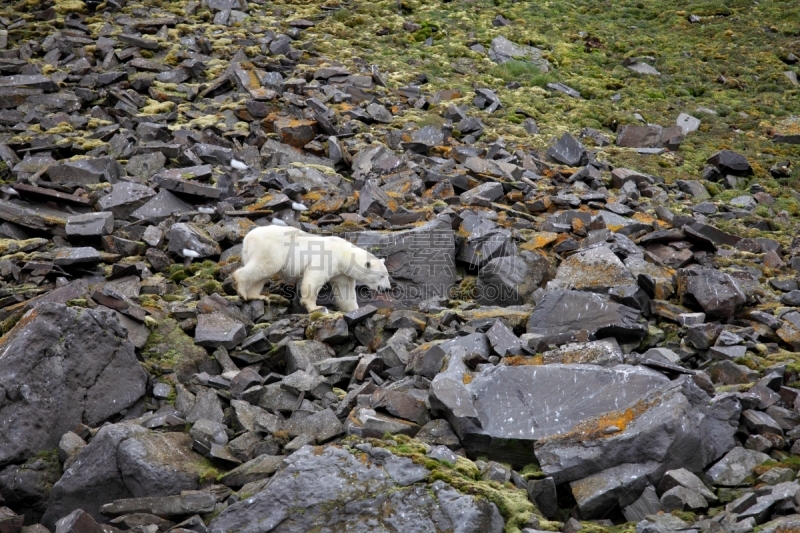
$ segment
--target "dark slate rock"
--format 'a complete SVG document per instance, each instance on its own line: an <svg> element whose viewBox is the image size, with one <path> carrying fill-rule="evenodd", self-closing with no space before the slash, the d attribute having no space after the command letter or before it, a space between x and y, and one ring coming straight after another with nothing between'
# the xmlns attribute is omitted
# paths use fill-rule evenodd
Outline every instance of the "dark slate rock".
<svg viewBox="0 0 800 533"><path fill-rule="evenodd" d="M95 184L104 181L112 183L116 183L120 177L125 175L125 172L121 165L114 159L110 158L97 158L93 159L84 159L55 164L50 166L47 170L47 174L51 181L56 183L83 186L89 184Z"/></svg>
<svg viewBox="0 0 800 533"><path fill-rule="evenodd" d="M527 325L527 332L550 339L560 340L559 345L573 340L579 332L585 331L590 340L613 336L621 342L639 341L647 334L647 327L637 322L640 313L634 309L617 303L602 295L576 291L559 289L545 293L534 309Z"/></svg>
<svg viewBox="0 0 800 533"><path fill-rule="evenodd" d="M216 495L210 492L187 490L181 494L175 495L166 495L162 497L144 497L121 499L103 506L102 511L103 515L112 516L134 513L148 513L163 517L177 517L209 513L214 509L216 502Z"/></svg>
<svg viewBox="0 0 800 533"><path fill-rule="evenodd" d="M495 460L509 462L514 466L530 463L533 441L571 432L585 420L637 402L650 392L663 389L669 382L662 374L639 367L619 367L615 369L604 369L594 366L568 365L546 365L542 366L498 366L487 369L474 376L471 383L464 385L458 373L446 372L436 376L431 385L431 405L443 411L469 453L488 456ZM568 400L578 393L586 400L577 404Z"/></svg>
<svg viewBox="0 0 800 533"><path fill-rule="evenodd" d="M133 346L127 339L127 334L111 311L99 309L81 311L55 303L40 303L4 337L0 346L0 388L4 389L6 401L0 408L0 465L23 461L37 451L56 448L62 435L80 423L96 425L127 408L144 395L147 377L136 359Z"/></svg>
<svg viewBox="0 0 800 533"><path fill-rule="evenodd" d="M103 533L104 529L100 526L90 514L81 509L77 509L63 518L56 523L55 529L57 533Z"/></svg>
<svg viewBox="0 0 800 533"><path fill-rule="evenodd" d="M237 489L248 483L256 482L267 478L279 470L283 463L285 457L264 454L257 457L228 472L222 477L220 481L227 486Z"/></svg>
<svg viewBox="0 0 800 533"><path fill-rule="evenodd" d="M195 332L195 342L201 346L214 347L223 347L227 349L231 349L235 347L246 338L246 328L245 324L226 313L219 312L198 315L197 326Z"/></svg>
<svg viewBox="0 0 800 533"><path fill-rule="evenodd" d="M568 133L564 133L557 143L547 149L547 155L560 163L574 167L579 166L586 163L587 151L583 144Z"/></svg>
<svg viewBox="0 0 800 533"><path fill-rule="evenodd" d="M723 174L744 175L752 174L752 170L748 161L744 156L736 152L729 150L721 150L709 158L707 162L712 165L716 166Z"/></svg>
<svg viewBox="0 0 800 533"><path fill-rule="evenodd" d="M660 390L653 391L636 404L614 411L618 418L603 416L592 419L570 431L536 442L536 456L544 472L553 476L556 483L571 482L572 491L584 516L598 516L605 512L603 506L617 501L622 507L633 503L649 481L659 480L666 471L678 467L699 471L732 449L741 407L735 398L725 398L714 402L686 376Z"/></svg>
<svg viewBox="0 0 800 533"><path fill-rule="evenodd" d="M101 428L92 440L79 455L77 460L53 487L50 496L47 510L41 522L50 527L58 520L68 515L76 509L83 509L96 519L100 519L100 506L120 498L130 498L132 494L125 484L120 473L117 458L117 450L121 442L136 435L147 434L147 430L135 424L113 424Z"/></svg>
<svg viewBox="0 0 800 533"><path fill-rule="evenodd" d="M557 500L556 487L552 477L548 478L528 481L527 490L529 500L534 503L544 516L551 519L557 517Z"/></svg>
<svg viewBox="0 0 800 533"><path fill-rule="evenodd" d="M130 214L131 218L142 220L152 220L157 221L171 216L189 212L195 210L192 206L181 200L167 190L161 190L156 196Z"/></svg>
<svg viewBox="0 0 800 533"><path fill-rule="evenodd" d="M508 355L520 355L522 343L517 336L502 322L498 320L494 324L485 334L494 352L501 357Z"/></svg>
<svg viewBox="0 0 800 533"><path fill-rule="evenodd" d="M516 255L500 257L492 259L480 270L476 284L476 301L483 305L499 305L504 306L513 305L532 304L534 291L545 282L552 279L554 272L549 260L542 254L530 251L523 251Z"/></svg>
<svg viewBox="0 0 800 533"><path fill-rule="evenodd" d="M729 275L715 269L705 268L684 268L678 270L677 275L678 295L683 303L689 305L698 305L709 317L727 318L733 316L738 309L746 302L746 296L738 283Z"/></svg>
<svg viewBox="0 0 800 533"><path fill-rule="evenodd" d="M102 260L102 256L99 251L92 247L76 247L74 248L59 248L55 250L55 255L53 259L53 264L60 266L69 266L77 264L90 263L96 263Z"/></svg>
<svg viewBox="0 0 800 533"><path fill-rule="evenodd" d="M407 304L447 295L456 280L455 257L455 234L449 221L442 218L438 218L414 229L392 232L391 234L368 231L348 235L349 240L360 247L372 251L376 256L386 259L386 267L395 284L392 289L392 297Z"/></svg>
<svg viewBox="0 0 800 533"><path fill-rule="evenodd" d="M191 257L197 257L204 258L218 255L222 252L219 244L208 235L208 233L196 225L189 223L176 223L171 226L169 233L169 251L184 256L186 255L184 251L188 250L197 254L197 256L191 255Z"/></svg>
<svg viewBox="0 0 800 533"><path fill-rule="evenodd" d="M732 450L706 472L707 477L713 484L721 486L736 486L742 483L752 472L755 467L771 459L768 455L752 450L748 450L740 447L732 448Z"/></svg>
<svg viewBox="0 0 800 533"><path fill-rule="evenodd" d="M374 522L370 529L393 529L429 531L457 529L466 533L500 533L503 529L503 521L495 506L483 500L461 495L440 480L430 486L433 495L412 485L404 487L402 477L396 479L393 474L403 473L407 468L393 469L395 456L387 452L381 459L362 462L359 457L341 448L327 447L320 453L310 446L305 446L286 459L286 468L276 473L266 489L243 501L230 506L209 524L209 533L220 533L234 529L243 533L276 531L280 525L280 531L301 533L320 526L332 529L355 531L363 520L363 512L381 507L382 513L371 515ZM353 509L353 513L341 513L344 508ZM291 515L293 520L285 521Z"/></svg>
<svg viewBox="0 0 800 533"><path fill-rule="evenodd" d="M127 182L121 182L113 185L109 194L101 198L98 202L99 207L105 211L111 211L115 217L123 219L127 218L131 213L141 207L150 198L156 194L154 190L142 184Z"/></svg>
<svg viewBox="0 0 800 533"><path fill-rule="evenodd" d="M97 237L110 234L113 230L114 224L113 214L109 212L101 212L97 213L89 213L81 215L75 215L68 218L65 230L67 236L86 237Z"/></svg>

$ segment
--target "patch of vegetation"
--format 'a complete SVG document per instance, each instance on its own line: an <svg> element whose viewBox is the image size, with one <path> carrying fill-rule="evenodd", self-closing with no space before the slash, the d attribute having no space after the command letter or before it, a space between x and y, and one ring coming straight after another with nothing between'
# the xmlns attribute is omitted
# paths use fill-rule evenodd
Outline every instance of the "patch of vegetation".
<svg viewBox="0 0 800 533"><path fill-rule="evenodd" d="M490 69L489 74L506 82L511 82L516 81L520 83L524 86L533 86L544 87L549 83L553 82L554 78L551 74L543 72L534 64L530 62L521 60L511 60L502 64L496 65Z"/></svg>
<svg viewBox="0 0 800 533"><path fill-rule="evenodd" d="M409 458L415 463L423 466L431 471L429 481L441 480L463 493L483 498L495 504L505 520L505 533L518 533L533 514L539 514L534 505L528 500L526 491L515 487L510 483L503 485L493 481L481 480L481 474L474 462L462 457L458 457L456 465L426 457L426 448L422 443L404 435L394 435L390 437L396 444L387 444L387 439L382 440L374 439L372 444L386 448L396 455ZM540 529L557 531L556 524L541 518Z"/></svg>

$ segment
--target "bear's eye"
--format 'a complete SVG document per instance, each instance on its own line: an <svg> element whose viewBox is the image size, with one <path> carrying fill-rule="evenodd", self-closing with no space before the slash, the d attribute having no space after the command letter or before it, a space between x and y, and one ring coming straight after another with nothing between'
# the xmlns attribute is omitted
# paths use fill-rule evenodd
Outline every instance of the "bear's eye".
<svg viewBox="0 0 800 533"><path fill-rule="evenodd" d="M365 263L365 267L367 268L371 268L371 263L372 262L368 261Z"/></svg>

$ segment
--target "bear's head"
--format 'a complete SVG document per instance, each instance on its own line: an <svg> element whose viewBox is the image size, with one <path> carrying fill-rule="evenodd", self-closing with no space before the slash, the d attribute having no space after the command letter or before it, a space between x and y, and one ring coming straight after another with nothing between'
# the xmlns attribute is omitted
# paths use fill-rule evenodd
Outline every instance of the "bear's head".
<svg viewBox="0 0 800 533"><path fill-rule="evenodd" d="M359 253L355 259L352 270L350 274L355 279L358 284L366 285L371 289L377 291L385 291L391 289L389 275L384 260L376 257L371 253L361 250L364 253Z"/></svg>

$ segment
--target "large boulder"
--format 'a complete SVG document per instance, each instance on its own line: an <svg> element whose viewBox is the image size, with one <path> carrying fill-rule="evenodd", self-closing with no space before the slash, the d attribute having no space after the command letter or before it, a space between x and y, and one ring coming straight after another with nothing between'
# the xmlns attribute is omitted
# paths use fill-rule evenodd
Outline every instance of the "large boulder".
<svg viewBox="0 0 800 533"><path fill-rule="evenodd" d="M594 340L607 337L615 337L620 343L641 341L647 333L647 326L638 322L640 311L612 301L608 296L585 292L562 289L555 289L545 293L534 309L528 321L527 332L545 340L547 344L562 344L576 340Z"/></svg>
<svg viewBox="0 0 800 533"><path fill-rule="evenodd" d="M385 264L395 285L392 289L392 297L406 303L412 303L435 297L446 297L456 280L455 257L455 234L448 219L438 218L419 227L408 230L388 233L369 231L350 234L345 237L356 245L369 251L378 257L386 259ZM365 304L359 293L359 305Z"/></svg>
<svg viewBox="0 0 800 533"><path fill-rule="evenodd" d="M105 504L121 499L166 496L178 494L185 490L196 490L199 486L200 477L206 468L204 458L191 450L192 437L184 433L155 433L134 424L123 423L104 426L86 447L82 450L73 464L53 487L42 523L51 528L56 521L79 508L100 519L100 508Z"/></svg>
<svg viewBox="0 0 800 533"><path fill-rule="evenodd" d="M470 455L487 455L492 459L520 466L532 462L534 452L533 443L541 439L569 432L586 419L615 411L621 407L634 404L651 392L664 389L670 381L661 374L643 367L621 366L609 369L593 365L495 366L473 375L471 383L463 384L464 366L453 362L457 355L451 351L451 361L447 370L434 378L430 388L431 405L443 413L455 430Z"/></svg>
<svg viewBox="0 0 800 533"><path fill-rule="evenodd" d="M495 505L483 499L461 494L442 481L436 481L429 487L414 484L427 478L429 471L412 463L410 459L398 457L381 448L374 448L365 456L360 456L338 447L332 446L321 449L305 446L285 460L285 468L274 475L264 490L227 508L208 525L209 532L267 533L277 531L284 533L303 533L314 530L361 532L396 531L457 531L461 533L500 533L504 527L503 519Z"/></svg>
<svg viewBox="0 0 800 533"><path fill-rule="evenodd" d="M128 334L111 310L100 308L88 310L69 307L58 303L43 303L27 313L20 321L0 342L0 415L0 465L22 462L38 451L57 448L62 435L81 423L97 426L110 417L126 409L143 396L146 390L147 376L137 361L133 345L127 338Z"/></svg>
<svg viewBox="0 0 800 533"><path fill-rule="evenodd" d="M740 307L745 304L747 298L742 289L734 278L727 274L712 268L684 268L677 271L677 292L683 303L688 305L699 306L709 317L720 318L728 318L733 316Z"/></svg>
<svg viewBox="0 0 800 533"><path fill-rule="evenodd" d="M733 448L741 409L739 401L734 396L722 396L713 400L688 377L684 377L633 402L618 407L601 415L587 418L568 431L562 431L539 440L535 446L535 454L543 471L559 485L568 481L583 516L588 518L602 515L609 505L616 503L623 507L633 503L649 483L656 487L667 470L679 468L698 472Z"/></svg>
<svg viewBox="0 0 800 533"><path fill-rule="evenodd" d="M499 257L491 260L480 270L476 284L476 301L483 305L512 305L533 304L532 294L540 285L553 277L553 269L548 259L542 254L529 251L522 251L519 255Z"/></svg>

